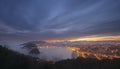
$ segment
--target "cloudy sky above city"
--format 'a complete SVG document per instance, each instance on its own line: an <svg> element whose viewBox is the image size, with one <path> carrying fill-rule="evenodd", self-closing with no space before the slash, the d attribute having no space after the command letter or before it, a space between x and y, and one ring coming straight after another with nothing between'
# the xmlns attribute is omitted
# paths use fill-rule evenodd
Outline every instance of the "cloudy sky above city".
<svg viewBox="0 0 120 69"><path fill-rule="evenodd" d="M41 40L60 39L64 39L81 38L90 36L94 36L94 35L99 37L100 36L119 36L120 34L120 0L0 0L0 41L7 40L5 41L14 40L12 41L21 40Z"/></svg>

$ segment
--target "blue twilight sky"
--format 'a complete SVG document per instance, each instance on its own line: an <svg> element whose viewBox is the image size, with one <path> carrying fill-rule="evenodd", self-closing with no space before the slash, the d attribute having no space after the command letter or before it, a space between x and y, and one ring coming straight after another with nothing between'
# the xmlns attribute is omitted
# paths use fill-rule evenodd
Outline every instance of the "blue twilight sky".
<svg viewBox="0 0 120 69"><path fill-rule="evenodd" d="M113 36L120 35L120 0L0 0L0 41L19 40L36 40L55 39L65 39L81 37L96 35L102 36L113 35Z"/></svg>

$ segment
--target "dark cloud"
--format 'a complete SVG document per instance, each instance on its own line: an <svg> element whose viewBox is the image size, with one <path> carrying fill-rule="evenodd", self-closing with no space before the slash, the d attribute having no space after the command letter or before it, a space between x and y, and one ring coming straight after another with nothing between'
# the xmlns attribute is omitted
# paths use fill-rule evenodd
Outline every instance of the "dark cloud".
<svg viewBox="0 0 120 69"><path fill-rule="evenodd" d="M52 0L0 0L0 40L38 40L51 39L55 39L59 38L60 39L64 38L81 37L92 35L119 35L120 31L119 32L120 26L120 0L58 0L60 1Z"/></svg>

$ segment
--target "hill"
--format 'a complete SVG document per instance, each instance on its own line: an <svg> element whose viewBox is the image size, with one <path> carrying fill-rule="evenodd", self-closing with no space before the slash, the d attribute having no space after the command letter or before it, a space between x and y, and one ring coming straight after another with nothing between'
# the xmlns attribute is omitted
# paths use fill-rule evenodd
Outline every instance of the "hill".
<svg viewBox="0 0 120 69"><path fill-rule="evenodd" d="M51 61L51 62L40 60L40 59L29 56L28 56L21 54L17 53L19 52L15 52L13 51L8 49L8 48L1 46L0 47L0 69L120 69L120 59L113 59L109 60L111 59L107 60L109 59L100 60L87 58L87 59L82 58L72 59L64 60L56 62Z"/></svg>

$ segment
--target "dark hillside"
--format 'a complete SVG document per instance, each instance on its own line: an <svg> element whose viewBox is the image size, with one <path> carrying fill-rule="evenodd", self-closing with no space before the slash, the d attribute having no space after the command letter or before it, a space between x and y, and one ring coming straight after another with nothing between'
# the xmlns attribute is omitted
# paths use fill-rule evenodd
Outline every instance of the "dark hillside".
<svg viewBox="0 0 120 69"><path fill-rule="evenodd" d="M0 46L0 69L120 69L120 59L114 59L110 60L104 59L105 60L90 59L91 58L87 59L81 58L68 60L64 60L56 62L49 62L41 60L37 58L35 58L21 54L18 53L8 49L8 48Z"/></svg>

